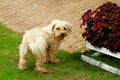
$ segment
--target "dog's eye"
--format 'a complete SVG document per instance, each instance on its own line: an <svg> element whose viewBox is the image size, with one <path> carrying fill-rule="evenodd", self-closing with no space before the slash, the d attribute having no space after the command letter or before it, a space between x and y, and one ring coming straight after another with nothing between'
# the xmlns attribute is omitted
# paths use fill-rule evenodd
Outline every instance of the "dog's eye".
<svg viewBox="0 0 120 80"><path fill-rule="evenodd" d="M66 30L68 29L64 27L64 30Z"/></svg>
<svg viewBox="0 0 120 80"><path fill-rule="evenodd" d="M59 30L61 28L56 28L56 30Z"/></svg>

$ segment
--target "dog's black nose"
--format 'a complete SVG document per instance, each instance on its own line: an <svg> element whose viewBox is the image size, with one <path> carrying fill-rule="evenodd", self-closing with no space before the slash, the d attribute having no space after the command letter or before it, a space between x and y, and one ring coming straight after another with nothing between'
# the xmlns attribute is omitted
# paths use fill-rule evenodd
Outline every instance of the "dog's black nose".
<svg viewBox="0 0 120 80"><path fill-rule="evenodd" d="M65 35L65 33L61 33L61 36L64 37Z"/></svg>

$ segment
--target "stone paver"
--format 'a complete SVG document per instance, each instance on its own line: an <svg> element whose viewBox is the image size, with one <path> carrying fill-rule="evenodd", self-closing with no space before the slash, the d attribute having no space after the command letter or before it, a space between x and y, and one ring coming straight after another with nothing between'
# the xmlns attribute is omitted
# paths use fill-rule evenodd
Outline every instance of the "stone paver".
<svg viewBox="0 0 120 80"><path fill-rule="evenodd" d="M7 26L15 31L22 32L33 27L41 27L45 26L49 24L51 20L56 19L65 20L70 22L74 25L73 30L73 31L69 37L61 44L60 49L66 50L72 52L70 51L83 50L85 49L85 42L81 36L81 34L83 31L83 30L79 28L80 21L79 20L81 16L86 10L90 9L94 9L100 5L108 1L117 2L115 3L120 4L120 1L118 0L0 0L0 21L7 25Z"/></svg>

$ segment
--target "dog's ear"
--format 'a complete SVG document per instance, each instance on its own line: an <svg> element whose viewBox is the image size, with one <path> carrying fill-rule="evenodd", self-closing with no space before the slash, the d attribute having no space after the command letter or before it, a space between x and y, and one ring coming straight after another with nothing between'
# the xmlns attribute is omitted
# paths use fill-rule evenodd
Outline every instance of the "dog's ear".
<svg viewBox="0 0 120 80"><path fill-rule="evenodd" d="M52 32L54 32L55 24L53 24L52 27Z"/></svg>
<svg viewBox="0 0 120 80"><path fill-rule="evenodd" d="M72 30L73 25L70 23L66 21L63 21L55 19L51 21L50 25L52 29L52 31L53 31L57 23L58 24L62 24L66 25L67 29L68 27L68 32L71 32Z"/></svg>
<svg viewBox="0 0 120 80"><path fill-rule="evenodd" d="M56 25L56 20L52 20L49 25L51 31L53 32Z"/></svg>
<svg viewBox="0 0 120 80"><path fill-rule="evenodd" d="M71 23L67 22L66 21L66 25L68 29L68 32L72 32L72 29L73 25Z"/></svg>

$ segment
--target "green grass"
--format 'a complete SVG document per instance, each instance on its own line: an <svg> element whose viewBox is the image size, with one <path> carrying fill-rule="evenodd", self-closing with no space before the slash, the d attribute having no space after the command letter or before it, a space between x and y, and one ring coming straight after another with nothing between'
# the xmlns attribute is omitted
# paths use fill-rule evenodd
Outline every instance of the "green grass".
<svg viewBox="0 0 120 80"><path fill-rule="evenodd" d="M22 34L18 33L15 32L5 27L5 25L0 24L0 80L120 80L120 77L118 76L103 70L99 68L88 64L84 62L80 59L81 55L81 52L77 52L73 53L72 54L65 51L59 50L57 56L60 58L61 62L62 63L56 64L49 63L45 64L47 68L50 72L50 74L43 74L38 72L34 70L35 67L34 62L35 64L35 59L33 55L29 55L28 64L29 69L24 71L18 69L19 53L18 47L22 39ZM98 58L98 56L96 59L106 62L115 66L116 67L120 68L120 60L106 56L102 56ZM89 56L90 55L90 51L89 53L83 53Z"/></svg>

